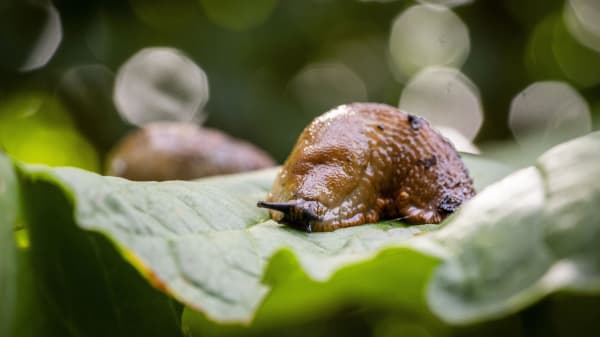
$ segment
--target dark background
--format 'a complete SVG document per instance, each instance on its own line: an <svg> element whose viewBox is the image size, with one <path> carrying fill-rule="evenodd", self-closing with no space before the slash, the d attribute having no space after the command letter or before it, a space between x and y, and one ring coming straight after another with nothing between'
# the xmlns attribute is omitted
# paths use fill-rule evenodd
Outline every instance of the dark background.
<svg viewBox="0 0 600 337"><path fill-rule="evenodd" d="M291 89L290 82L307 64L324 61L343 63L364 81L368 100L397 105L404 84L395 79L389 65L388 41L392 22L406 8L416 3L411 1L371 2L340 0L301 1L281 0L242 1L192 0L155 1L135 0L56 0L52 2L60 14L63 34L59 47L48 63L40 68L25 72L17 70L39 37L47 14L26 2L2 0L0 7L0 127L2 145L9 154L20 157L18 145L33 142L41 155L24 156L23 160L56 164L54 153L63 152L64 163L98 170L106 154L125 132L133 128L119 117L112 101L113 76L127 59L144 47L165 46L179 48L207 73L210 89L210 99L205 109L209 114L204 125L221 129L237 137L248 140L267 150L280 162L284 159L303 127L323 111L318 109L346 102L329 93L334 90L328 82L317 83L313 91L323 94L315 104L306 101L306 97ZM462 70L479 88L485 115L484 124L474 142L480 145L512 138L506 119L512 98L534 81L552 79L565 81L577 89L589 103L597 127L600 110L600 78L590 77L600 67L600 54L579 44L575 39L555 41L553 33L562 22L563 1L555 0L503 1L476 1L453 9L469 28L471 50ZM36 97L42 102L52 99L57 100L61 110L73 120L72 127L90 146L74 146L71 162L64 147L67 140L52 142L34 139L36 135L10 116L22 113L23 103ZM106 66L111 72L83 76L77 87L79 94L61 84L65 73L75 67L92 64ZM571 48L569 60L580 72L566 72L553 53L556 48ZM535 40L542 50L533 61L528 54L535 32L541 37ZM78 161L84 151L92 151L90 165ZM55 117L40 118L37 128L57 121ZM211 6L217 6L223 16L218 18L208 16ZM364 55L346 46L363 46ZM15 97L28 97L22 102L15 106Z"/></svg>

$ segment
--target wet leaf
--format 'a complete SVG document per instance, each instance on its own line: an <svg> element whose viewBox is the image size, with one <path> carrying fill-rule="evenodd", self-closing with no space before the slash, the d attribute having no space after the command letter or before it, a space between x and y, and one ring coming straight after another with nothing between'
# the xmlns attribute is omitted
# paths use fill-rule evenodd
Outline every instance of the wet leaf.
<svg viewBox="0 0 600 337"><path fill-rule="evenodd" d="M36 166L20 166L27 217L32 234L33 258L49 293L58 294L58 305L72 321L92 325L76 308L87 307L92 300L101 319L114 320L114 307L131 315L131 308L123 307L123 296L128 295L139 304L148 305L143 299L152 298L156 307L143 310L177 316L177 311L165 310L165 302L150 289L143 288L144 283L130 266L136 269L152 284L186 305L183 326L190 335L234 325L216 326L205 318L222 323L247 323L254 319L253 326L277 325L283 327L290 322L307 321L325 313L333 313L352 303L375 308L385 308L435 322L438 317L453 324L467 324L508 316L559 290L599 292L599 256L594 246L600 241L597 204L600 198L600 186L593 177L600 175L600 164L595 157L600 141L599 132L556 147L542 156L537 165L514 173L484 189L485 185L506 176L508 168L473 156L463 156L481 192L441 226L411 226L390 222L348 228L328 233L303 233L269 221L266 212L254 206L269 190L276 170L272 170L185 182L132 182L119 178L105 177L77 169ZM100 333L125 334L131 323L116 332L106 328Z"/></svg>

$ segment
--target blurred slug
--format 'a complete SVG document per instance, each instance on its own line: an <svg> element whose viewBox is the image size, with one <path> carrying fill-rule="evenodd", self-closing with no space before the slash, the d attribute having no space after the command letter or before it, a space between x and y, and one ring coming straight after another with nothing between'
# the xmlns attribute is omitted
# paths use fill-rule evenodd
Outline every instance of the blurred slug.
<svg viewBox="0 0 600 337"><path fill-rule="evenodd" d="M191 124L172 122L158 122L149 124L125 137L112 151L106 174L142 181L153 180L159 181L166 180L188 180L208 176L234 173L254 170L274 166L275 162L268 154L250 143L233 138L218 130L203 128Z"/></svg>
<svg viewBox="0 0 600 337"><path fill-rule="evenodd" d="M388 105L369 103L355 103L340 106L315 119L303 132L278 175L266 201L260 201L257 206L270 209L270 215L276 221L309 232L331 231L336 229L389 219L405 220L412 224L439 223L475 194L472 179L453 145L432 128L426 120L406 113Z"/></svg>

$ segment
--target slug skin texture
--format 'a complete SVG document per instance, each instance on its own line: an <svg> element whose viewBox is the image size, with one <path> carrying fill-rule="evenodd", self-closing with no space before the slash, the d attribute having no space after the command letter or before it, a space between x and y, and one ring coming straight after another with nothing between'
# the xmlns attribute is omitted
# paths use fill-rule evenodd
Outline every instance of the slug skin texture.
<svg viewBox="0 0 600 337"><path fill-rule="evenodd" d="M340 106L323 114L306 127L278 175L266 200L258 202L258 207L269 208L271 217L276 221L309 232L331 231L336 229L389 219L401 219L412 224L439 223L475 194L473 183L463 162L452 144L431 127L427 121L384 104L366 103L355 103Z"/></svg>

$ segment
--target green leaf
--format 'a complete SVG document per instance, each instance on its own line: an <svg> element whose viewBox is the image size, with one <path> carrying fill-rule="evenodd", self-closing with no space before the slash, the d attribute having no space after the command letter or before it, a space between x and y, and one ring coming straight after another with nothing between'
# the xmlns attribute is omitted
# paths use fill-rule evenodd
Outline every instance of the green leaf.
<svg viewBox="0 0 600 337"><path fill-rule="evenodd" d="M500 317L524 308L551 293L561 290L600 292L600 207L600 161L597 156L600 145L600 133L594 133L555 147L540 157L536 166L519 171L482 192L458 212L445 228L426 237L436 245L445 261L435 273L428 290L428 299L433 311L448 322L462 324Z"/></svg>
<svg viewBox="0 0 600 337"><path fill-rule="evenodd" d="M283 248L293 251L303 271L314 280L326 280L338 269L349 264L372 258L380 248L405 241L420 232L434 227L420 226L406 227L402 225L385 223L350 228L329 233L303 233L267 220L267 212L254 206L270 189L276 170L226 177L211 178L196 182L132 182L117 178L101 176L73 168L52 169L42 166L22 167L32 234L32 247L39 250L40 269L49 269L48 258L57 263L78 265L89 260L89 277L84 279L81 269L70 286L77 289L81 296L92 291L81 284L96 284L91 277L100 277L106 267L96 251L102 237L92 234L83 235L71 227L77 227L92 233L101 233L114 243L122 256L139 270L154 286L167 292L188 306L204 312L213 319L223 321L249 321L269 290L269 285L262 283L263 271L272 255ZM494 174L505 175L506 167L486 163L487 182ZM56 281L54 292L64 293L68 290ZM70 200L74 205L75 224L70 219ZM467 160L474 168L480 162L473 157ZM49 282L53 281L52 270L45 270ZM106 280L106 287L114 280ZM54 224L46 224L49 218ZM109 293L101 298L110 298Z"/></svg>
<svg viewBox="0 0 600 337"><path fill-rule="evenodd" d="M15 337L61 337L74 336L72 332L68 330L65 321L60 319L52 309L47 301L48 296L43 294L35 272L33 268L29 249L25 248L19 247L18 251L17 260L18 271L16 277L17 284L16 295L16 305L12 308L13 312L13 330L10 336Z"/></svg>
<svg viewBox="0 0 600 337"><path fill-rule="evenodd" d="M367 308L387 314L394 313L402 313L396 320L427 322L423 325L434 327L439 321L429 313L424 295L427 281L439 260L408 248L388 248L362 261L343 265L326 280L315 280L313 276L306 273L305 268L296 257L305 253L286 249L278 251L269 262L264 281L272 288L257 311L250 331L245 324L215 324L187 306L182 319L184 328L193 336L252 336L279 335L284 331L291 336L294 330L297 335L328 335L322 329L324 325L333 333L344 335L357 335L355 320L360 320L363 312Z"/></svg>
<svg viewBox="0 0 600 337"><path fill-rule="evenodd" d="M541 157L537 166L519 171L484 189L484 185L506 175L507 168L476 157L464 156L481 193L441 226L405 226L399 223L382 223L348 228L329 233L305 233L268 221L266 212L254 206L269 190L276 170L205 179L193 182L132 182L118 178L101 176L77 169L34 166L21 167L24 194L32 240L32 252L48 293L54 294L63 317L84 327L96 326L76 309L87 305L80 297L92 300L106 327L118 320L113 311L127 312L120 298L114 296L115 286L127 285L129 290L139 288L143 282L133 276L132 264L152 284L186 305L182 324L189 335L219 333L228 327L239 333L240 325L216 326L204 317L223 323L247 323L254 318L253 327L286 326L333 314L352 304L398 313L437 324L436 316L457 325L509 316L557 290L598 291L598 222L599 186L594 177L600 173L595 152L600 144L600 132L557 147ZM133 297L142 303L148 289ZM162 305L144 312L165 312ZM61 274L56 276L56 266L63 264ZM116 268L128 271L119 273L107 272ZM116 334L106 328L99 334Z"/></svg>
<svg viewBox="0 0 600 337"><path fill-rule="evenodd" d="M2 336L21 337L69 336L61 322L56 320L53 314L44 303L42 295L35 280L28 249L16 244L16 234L23 236L27 235L24 230L14 231L20 221L19 212L19 188L17 178L11 160L0 153L0 324Z"/></svg>
<svg viewBox="0 0 600 337"><path fill-rule="evenodd" d="M18 188L16 176L14 172L12 163L0 153L0 325L4 331L12 331L16 305L17 281L17 272L18 268L17 255L17 248L14 239L14 228L16 221L18 209Z"/></svg>
<svg viewBox="0 0 600 337"><path fill-rule="evenodd" d="M511 166L480 156L466 153L462 153L461 156L468 169L470 174L474 179L474 184L477 191L480 192L486 187L490 185L511 173L515 169Z"/></svg>
<svg viewBox="0 0 600 337"><path fill-rule="evenodd" d="M151 287L131 265L126 262L107 238L96 232L84 231L73 222L73 207L64 192L49 182L22 176L21 182L26 229L30 236L30 249L26 252L30 260L33 280L29 274L24 275L26 282L31 282L40 299L43 311L34 306L27 314L34 315L39 311L50 325L43 335L72 336L181 336L180 321L182 307L164 294ZM41 336L29 332L24 325L24 336ZM67 331L61 333L61 326Z"/></svg>
<svg viewBox="0 0 600 337"><path fill-rule="evenodd" d="M274 170L228 178L217 178L194 182L134 183L117 178L99 176L75 169L62 169L52 170L42 167L28 169L34 180L52 180L63 187L76 204L75 215L78 225L84 229L105 234L118 246L124 256L153 282L155 286L166 290L176 298L190 306L204 311L212 318L225 321L248 321L268 291L268 287L261 283L263 271L269 258L277 251L285 247L297 253L300 263L314 279L327 279L337 267L367 258L380 247L392 242L401 242L419 231L419 227L406 228L384 224L357 227L332 233L312 234L297 231L266 220L266 212L256 207L256 201L264 197L275 174ZM44 195L50 191L28 190L31 195ZM52 209L65 207L53 204ZM39 213L39 209L30 209L34 213Z"/></svg>
<svg viewBox="0 0 600 337"><path fill-rule="evenodd" d="M78 131L61 101L55 97L40 93L26 93L0 98L0 147L13 158L22 162L35 163L42 163L54 166L70 165L95 171L99 171L100 165L98 156L95 149L91 145Z"/></svg>

